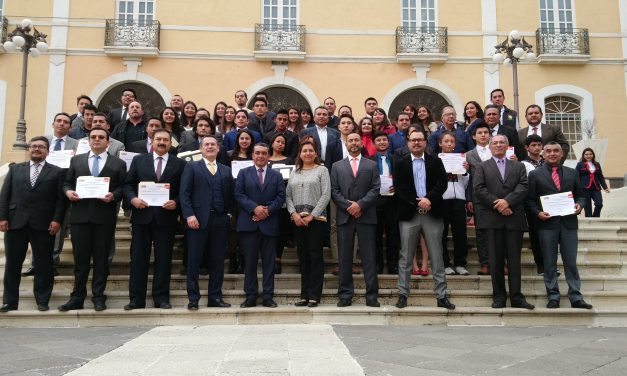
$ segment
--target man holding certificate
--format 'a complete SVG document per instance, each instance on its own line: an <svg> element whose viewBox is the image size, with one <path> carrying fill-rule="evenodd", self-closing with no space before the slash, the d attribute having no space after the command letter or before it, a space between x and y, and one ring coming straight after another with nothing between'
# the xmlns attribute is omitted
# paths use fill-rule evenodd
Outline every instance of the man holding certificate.
<svg viewBox="0 0 627 376"><path fill-rule="evenodd" d="M122 199L122 188L126 175L126 166L123 161L107 152L109 133L103 129L92 129L88 134L90 151L72 158L62 190L71 202L70 222L72 227L72 242L74 261L74 287L69 301L58 308L62 312L82 308L87 295L86 288L92 257L94 267L92 285L92 299L96 312L106 309L104 293L107 281L108 269L108 256L113 238L117 219L116 203Z"/></svg>
<svg viewBox="0 0 627 376"><path fill-rule="evenodd" d="M544 146L544 154L545 164L529 173L529 190L525 204L529 213L537 217L537 234L542 252L544 264L544 280L548 298L547 308L560 308L560 293L558 284L557 263L558 244L562 259L567 283L569 287L568 295L572 308L592 309L592 305L585 302L580 291L580 279L576 263L578 246L578 221L577 216L581 211L585 201L580 181L576 171L560 164L563 154L562 146L553 140Z"/></svg>
<svg viewBox="0 0 627 376"><path fill-rule="evenodd" d="M170 309L171 305L169 301L169 290L171 271L171 260L178 215L178 205L180 180L186 163L168 153L171 146L171 133L161 128L151 133L153 152L136 156L132 162L124 186L124 197L132 206L131 225L132 223L131 257L129 291L130 302L123 309L128 310L145 308L148 273L151 249L154 243L154 274L152 286L152 297L155 308Z"/></svg>

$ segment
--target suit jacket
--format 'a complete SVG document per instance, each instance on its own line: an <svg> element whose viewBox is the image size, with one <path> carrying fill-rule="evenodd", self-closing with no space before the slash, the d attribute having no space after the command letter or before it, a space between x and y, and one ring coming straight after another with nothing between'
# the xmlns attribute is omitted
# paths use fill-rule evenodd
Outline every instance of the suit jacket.
<svg viewBox="0 0 627 376"><path fill-rule="evenodd" d="M399 220L404 221L410 220L416 214L417 208L417 204L416 200L417 196L413 175L413 167L412 154L410 153L396 160L394 167L393 182L395 189L395 195L397 200ZM442 217L443 213L443 195L447 188L447 174L442 161L438 158L425 153L423 155L425 164L426 176L426 193L425 197L431 202L431 209L429 213L438 218Z"/></svg>
<svg viewBox="0 0 627 376"><path fill-rule="evenodd" d="M335 159L336 152L333 151L337 148L336 142L340 142L340 133L335 129L327 127L327 143L326 147L324 164L327 169L331 170L333 164L340 159ZM317 126L313 126L302 130L299 135L299 138L303 138L305 136L312 136L316 143L317 151L318 155L322 160L322 154L320 149L321 145L317 130Z"/></svg>
<svg viewBox="0 0 627 376"><path fill-rule="evenodd" d="M504 106L505 109L503 113L503 120L502 118L503 125L507 126L515 130L516 130L516 126L517 120L518 115L516 111L508 108L509 107Z"/></svg>
<svg viewBox="0 0 627 376"><path fill-rule="evenodd" d="M145 139L134 142L125 150L130 152L144 154L148 153L147 144L147 140Z"/></svg>
<svg viewBox="0 0 627 376"><path fill-rule="evenodd" d="M212 207L211 184L210 173L203 159L198 161L191 162L186 164L181 180L180 201L183 218L186 219L192 216L196 216L202 230L207 227L211 213ZM218 161L217 165L218 171L221 181L223 198L225 209L227 214L234 214L233 182L231 169Z"/></svg>
<svg viewBox="0 0 627 376"><path fill-rule="evenodd" d="M362 156L359 163L356 176L353 176L351 164L348 157L334 163L331 172L331 191L332 199L338 207L336 225L342 225L348 222L352 216L345 210L351 205L349 201L357 202L362 211L362 215L354 220L361 224L377 224L376 203L379 196L380 182L378 164L375 162Z"/></svg>
<svg viewBox="0 0 627 376"><path fill-rule="evenodd" d="M118 157L120 152L125 150L125 145L121 142L113 138L109 138L109 144L107 150L108 154L113 156ZM88 140L87 136L84 139Z"/></svg>
<svg viewBox="0 0 627 376"><path fill-rule="evenodd" d="M519 137L515 129L509 126L505 126L501 124L498 129L497 135L505 135L508 140L509 146L513 146L515 149L515 153L519 161L522 161L526 156L526 151L520 142Z"/></svg>
<svg viewBox="0 0 627 376"><path fill-rule="evenodd" d="M200 145L198 139L195 139L179 147L178 153L193 151L199 150ZM230 160L226 151L225 148L221 147L218 153L217 157L217 161L225 165L230 165Z"/></svg>
<svg viewBox="0 0 627 376"><path fill-rule="evenodd" d="M272 132L275 128L274 117L275 119L275 113L271 111L268 111L263 119L259 119L254 112L249 112L249 121L248 128L257 132L264 136L267 133Z"/></svg>
<svg viewBox="0 0 627 376"><path fill-rule="evenodd" d="M548 163L530 172L528 179L529 185L529 190L525 201L525 205L529 212L537 219L537 214L543 210L540 201L540 196L566 192L572 192L575 203L583 207L585 204L582 187L577 173L574 169L563 166L558 166L558 174L560 177L560 189L558 190L552 179L552 168ZM566 228L573 229L578 229L578 220L576 214L564 216L555 216L545 221L539 220L535 221L537 229L559 229L561 222Z"/></svg>
<svg viewBox="0 0 627 376"><path fill-rule="evenodd" d="M236 227L237 231L261 231L262 234L269 236L280 236L280 229L279 212L285 201L286 196L285 185L281 173L268 167L266 170L263 186L259 185L257 166L253 166L240 170L235 183L235 198L239 206L239 213ZM256 222L252 220L254 210L258 205L267 206L270 216L264 220Z"/></svg>
<svg viewBox="0 0 627 376"><path fill-rule="evenodd" d="M124 183L123 190L125 200L129 203L133 198L138 197L138 183L147 181L170 184L170 199L176 201L178 207L174 210L168 210L161 207L152 206L142 209L138 209L131 205L132 210L131 223L136 224L150 224L154 218L157 225L166 226L176 226L177 222L179 203L179 192L181 176L185 167L186 163L182 160L171 155L168 156L168 161L165 167L162 171L161 179L157 180L154 164L154 157L153 153L145 153L145 154L134 157Z"/></svg>
<svg viewBox="0 0 627 376"><path fill-rule="evenodd" d="M65 214L66 200L63 195L62 188L64 174L62 169L49 163L43 165L34 186L31 186L30 177L30 162L11 164L0 193L0 220L8 220L10 230L23 228L27 225L36 230L47 231L52 220L61 223Z"/></svg>
<svg viewBox="0 0 627 376"><path fill-rule="evenodd" d="M197 139L193 130L188 130L190 131L185 131L181 132L180 138L178 142L179 142L179 145L183 145L194 140L194 139L198 140ZM214 135L219 144L222 144L223 140L223 134L217 131Z"/></svg>
<svg viewBox="0 0 627 376"><path fill-rule="evenodd" d="M126 119L122 119L123 108L114 108L109 111L108 116L108 123L111 129L114 129L117 124L126 121Z"/></svg>
<svg viewBox="0 0 627 376"><path fill-rule="evenodd" d="M524 209L524 203L528 190L528 182L525 166L520 162L506 159L505 179L502 178L494 158L490 158L478 165L473 177L474 209L477 229L499 229L504 228L522 231L526 230L526 219ZM505 199L514 213L509 216L501 215L497 210L493 209L493 202L498 199Z"/></svg>
<svg viewBox="0 0 627 376"><path fill-rule="evenodd" d="M65 141L64 144L64 149L62 150L72 150L76 151L78 144L78 140L73 138L69 136L67 136ZM48 140L50 144L50 150L52 151L54 148L54 144L53 139L56 138L52 135L47 135L46 137Z"/></svg>
<svg viewBox="0 0 627 376"><path fill-rule="evenodd" d="M563 153L562 164L567 157L570 150L570 146L563 133L559 126L549 125L541 122L540 128L542 141L543 145L547 144L548 142L553 141L557 142L562 147ZM521 145L524 145L529 131L529 127L524 127L526 128L521 128L518 132L519 140Z"/></svg>
<svg viewBox="0 0 627 376"><path fill-rule="evenodd" d="M590 169L587 163L578 162L575 169L578 172L581 184L583 189L599 190L608 188L607 184L604 177L600 164L598 162L594 162L595 170L593 174L590 174ZM593 185L590 184L591 176L593 175ZM587 187L590 185L590 188Z"/></svg>
<svg viewBox="0 0 627 376"><path fill-rule="evenodd" d="M223 136L222 144L224 151L229 151L235 148L238 133L237 129L232 131L228 132ZM254 140L253 145L257 143L262 141L262 134L259 132L248 127L247 130L251 131L253 135Z"/></svg>
<svg viewBox="0 0 627 376"><path fill-rule="evenodd" d="M115 225L117 218L117 202L121 200L123 196L123 186L126 176L126 165L124 161L112 155L108 155L106 161L98 177L110 177L109 190L114 196L114 200L108 203L103 202L99 199L82 199L71 203L70 223L87 223ZM88 157L90 153L86 153L75 156L71 159L70 164L63 187L63 192L76 189L76 181L78 177L91 175L88 163Z"/></svg>

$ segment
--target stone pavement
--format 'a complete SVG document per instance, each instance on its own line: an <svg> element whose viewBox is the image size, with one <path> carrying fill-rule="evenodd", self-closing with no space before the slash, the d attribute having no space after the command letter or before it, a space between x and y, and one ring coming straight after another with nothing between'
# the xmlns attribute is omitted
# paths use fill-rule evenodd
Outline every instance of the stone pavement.
<svg viewBox="0 0 627 376"><path fill-rule="evenodd" d="M359 326L299 325L217 325L213 326L176 326L145 328L0 329L0 374L23 375L96 375L186 375L195 374L212 375L384 375L521 375L627 375L627 328L545 327L531 327Z"/></svg>

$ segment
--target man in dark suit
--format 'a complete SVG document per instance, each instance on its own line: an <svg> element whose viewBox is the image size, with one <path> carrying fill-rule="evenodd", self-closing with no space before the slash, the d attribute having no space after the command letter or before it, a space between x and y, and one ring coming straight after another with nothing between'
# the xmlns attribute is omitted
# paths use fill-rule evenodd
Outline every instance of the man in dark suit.
<svg viewBox="0 0 627 376"><path fill-rule="evenodd" d="M539 219L536 223L538 236L544 260L544 280L548 298L547 308L559 308L560 294L558 283L557 264L558 245L563 263L568 288L568 295L572 308L592 309L592 305L585 302L580 291L580 279L576 263L578 243L578 220L577 216L581 211L585 201L578 173L573 169L560 165L564 153L557 142L549 142L544 148L545 164L529 173L529 191L525 203L530 213ZM575 203L573 214L552 216L543 209L540 203L540 197L564 192L571 192Z"/></svg>
<svg viewBox="0 0 627 376"><path fill-rule="evenodd" d="M143 154L150 153L154 152L153 140L153 136L156 130L163 129L163 124L160 118L149 118L146 128L146 132L147 138L133 142L126 150L130 152Z"/></svg>
<svg viewBox="0 0 627 376"><path fill-rule="evenodd" d="M329 121L328 110L324 107L321 106L316 108L314 114L314 120L315 126L304 129L300 132L299 137L309 136L313 137L316 143L318 155L325 166L330 171L335 160L333 160L334 150L336 150L336 143L339 142L340 134L336 129L327 127L328 121Z"/></svg>
<svg viewBox="0 0 627 376"><path fill-rule="evenodd" d="M280 134L284 136L286 140L285 148L283 154L295 160L298 153L299 141L297 134L288 130L289 118L288 111L284 109L281 109L277 111L275 119L275 126L274 130L267 132L264 136L264 141L272 148L272 140L276 135Z"/></svg>
<svg viewBox="0 0 627 376"><path fill-rule="evenodd" d="M136 100L136 93L133 89L129 88L124 88L122 91L121 99L120 99L122 106L121 108L115 108L110 110L108 114L108 123L113 129L119 123L124 123L128 118L128 107L132 102Z"/></svg>
<svg viewBox="0 0 627 376"><path fill-rule="evenodd" d="M569 152L570 146L559 126L550 125L541 123L543 115L541 108L537 104L532 104L527 107L525 114L526 120L529 126L525 128L521 128L518 132L519 142L524 145L526 138L531 135L539 135L542 139L542 144L545 145L552 141L556 142L561 146L563 153L563 159L559 162L563 163Z"/></svg>
<svg viewBox="0 0 627 376"><path fill-rule="evenodd" d="M250 131L253 135L254 143L261 142L262 140L262 136L258 131L248 128L249 122L248 113L244 110L238 110L236 113L234 123L235 121L236 129L226 133L223 138L222 143L222 149L225 153L235 148L237 136L240 130L246 130Z"/></svg>
<svg viewBox="0 0 627 376"><path fill-rule="evenodd" d="M330 128L337 129L339 124L339 113L337 117L336 115L335 117L336 104L335 99L331 97L328 97L324 99L323 103L324 107L328 110L329 116L328 127Z"/></svg>
<svg viewBox="0 0 627 376"><path fill-rule="evenodd" d="M364 158L361 154L362 145L361 136L354 132L347 136L348 157L333 164L331 172L331 190L332 198L337 206L337 219L339 271L340 278L338 292L339 300L337 307L351 306L354 293L352 269L353 265L353 254L355 234L357 234L366 285L366 305L373 307L379 307L378 296L378 282L376 270L375 247L375 238L377 219L376 204L380 188L380 180L377 162Z"/></svg>
<svg viewBox="0 0 627 376"><path fill-rule="evenodd" d="M269 111L268 104L267 100L262 97L258 96L253 99L253 111L249 113L249 122L248 127L253 130L259 133L263 136L267 133L271 132L275 128L274 119L275 114Z"/></svg>
<svg viewBox="0 0 627 376"><path fill-rule="evenodd" d="M58 307L59 311L82 309L87 293L86 288L90 267L90 261L93 261L92 300L96 311L106 310L106 296L104 292L106 287L108 272L108 258L114 234L117 218L117 204L122 198L123 193L122 189L126 174L126 164L120 159L107 153L109 134L105 129L92 129L89 134L90 152L73 157L70 164L63 187L66 196L71 202L70 222L72 227L72 241L74 261L74 274L75 278L74 287L68 302ZM82 176L93 176L109 179L109 190L103 198L82 198L76 193L77 179Z"/></svg>
<svg viewBox="0 0 627 376"><path fill-rule="evenodd" d="M77 140L79 140L87 136L87 134L92 127L93 119L98 110L97 107L91 104L86 104L83 109L79 127L72 127L69 131L69 136Z"/></svg>
<svg viewBox="0 0 627 376"><path fill-rule="evenodd" d="M126 121L118 123L111 132L111 137L120 141L125 145L125 148L130 148L131 144L137 141L147 139L146 130L147 119L144 118L144 113L142 105L138 101L133 101L128 106L128 118Z"/></svg>
<svg viewBox="0 0 627 376"><path fill-rule="evenodd" d="M520 162L505 158L508 145L507 137L501 134L491 137L490 144L491 158L477 166L473 177L474 209L477 229L484 230L488 252L493 291L493 299L492 308L505 308L507 296L504 274L504 267L506 259L509 270L508 279L511 306L516 308L535 309L533 305L526 302L525 298L521 291L521 250L523 233L526 229L526 223L523 202L527 194L528 188L526 169Z"/></svg>
<svg viewBox="0 0 627 376"><path fill-rule="evenodd" d="M517 112L505 106L504 103L505 98L503 89L498 88L491 91L490 96L491 103L498 108L499 114L499 120L500 124L518 131L519 128Z"/></svg>
<svg viewBox="0 0 627 376"><path fill-rule="evenodd" d="M29 162L10 165L0 193L0 231L5 232L4 240L6 261L3 281L4 285L3 304L0 313L18 309L19 296L20 274L28 246L31 245L34 267L34 295L39 311L47 311L53 287L53 260L52 256L55 236L63 219L66 201L62 194L63 173L61 169L45 161L48 154L49 142L45 137L38 136L31 139L29 143Z"/></svg>
<svg viewBox="0 0 627 376"><path fill-rule="evenodd" d="M244 255L244 269L245 274L244 287L246 300L239 306L243 308L255 307L258 293L257 266L259 253L261 253L263 274L263 306L274 308L278 306L273 299L274 289L274 271L277 243L280 232L279 213L285 201L285 186L281 173L268 167L269 151L269 145L262 143L254 145L253 154L254 165L241 170L237 176L235 188L235 198L239 206L236 230L240 239L241 250Z"/></svg>
<svg viewBox="0 0 627 376"><path fill-rule="evenodd" d="M203 254L207 248L209 264L208 307L230 307L230 303L223 302L222 289L224 274L224 263L229 223L234 209L232 172L230 168L218 162L219 144L214 136L207 136L202 138L201 151L203 158L198 161L188 163L184 170L181 182L180 200L183 218L187 224L186 240L188 252L187 267L187 275L188 309L197 311L200 294L198 280Z"/></svg>
<svg viewBox="0 0 627 376"><path fill-rule="evenodd" d="M183 152L196 151L200 150L200 141L205 137L213 135L214 138L219 139L215 135L215 125L211 119L203 116L194 122L193 131L194 139L193 140L180 145L178 152L181 153ZM219 147L217 161L223 164L228 164L229 160L226 150Z"/></svg>
<svg viewBox="0 0 627 376"><path fill-rule="evenodd" d="M126 311L145 307L149 264L151 251L154 244L154 273L152 285L152 297L155 308L168 309L172 307L169 301L171 266L171 261L178 215L178 207L180 179L186 165L184 161L169 154L171 143L171 135L168 130L158 129L152 134L154 151L137 156L133 159L124 184L124 197L132 206L131 222L132 226L130 278L129 283L129 294L130 302L124 307ZM160 206L152 206L139 196L139 186L145 182L151 182L169 185L169 200Z"/></svg>
<svg viewBox="0 0 627 376"><path fill-rule="evenodd" d="M519 140L518 134L514 128L508 126L504 126L499 123L499 116L498 107L494 105L486 105L484 112L484 121L490 127L490 131L492 138L496 135L504 135L508 140L508 145L514 147L514 152L517 160L521 160L525 158L526 152Z"/></svg>
<svg viewBox="0 0 627 376"><path fill-rule="evenodd" d="M397 308L406 308L410 289L412 263L417 247L420 234L424 234L429 254L434 282L434 290L436 294L437 306L448 309L455 309L455 305L450 302L446 295L447 285L443 260L442 237L444 226L442 217L443 206L442 197L447 188L447 174L441 160L426 153L427 143L427 136L424 130L410 130L407 135L407 143L410 153L402 157L395 163L393 179L397 203L401 244L399 263Z"/></svg>

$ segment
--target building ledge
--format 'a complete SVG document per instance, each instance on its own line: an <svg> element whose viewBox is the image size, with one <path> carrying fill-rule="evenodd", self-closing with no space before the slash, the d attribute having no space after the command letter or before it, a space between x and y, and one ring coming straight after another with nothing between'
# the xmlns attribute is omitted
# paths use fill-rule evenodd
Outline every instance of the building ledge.
<svg viewBox="0 0 627 376"><path fill-rule="evenodd" d="M104 49L105 54L109 56L120 57L159 57L159 47L142 47L134 46L136 47L126 46L105 46Z"/></svg>
<svg viewBox="0 0 627 376"><path fill-rule="evenodd" d="M256 50L253 52L255 60L262 61L304 61L306 54L305 52L297 51L284 51L260 50Z"/></svg>
<svg viewBox="0 0 627 376"><path fill-rule="evenodd" d="M398 63L445 63L448 59L448 53L397 53L396 55Z"/></svg>
<svg viewBox="0 0 627 376"><path fill-rule="evenodd" d="M537 57L538 63L543 64L587 64L590 60L590 54L559 54L543 53Z"/></svg>

